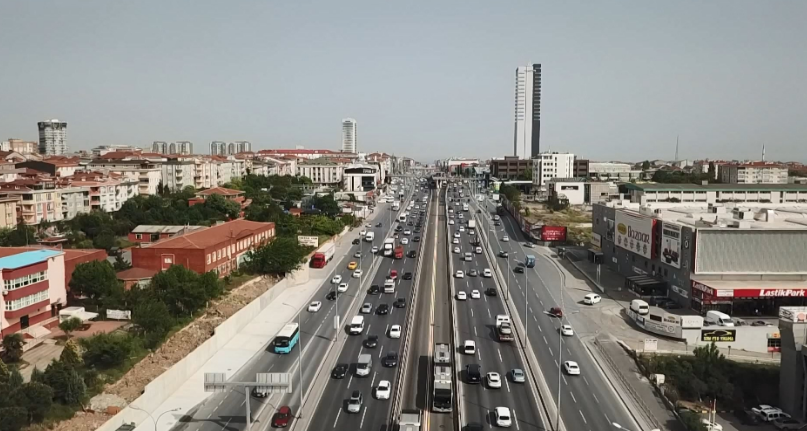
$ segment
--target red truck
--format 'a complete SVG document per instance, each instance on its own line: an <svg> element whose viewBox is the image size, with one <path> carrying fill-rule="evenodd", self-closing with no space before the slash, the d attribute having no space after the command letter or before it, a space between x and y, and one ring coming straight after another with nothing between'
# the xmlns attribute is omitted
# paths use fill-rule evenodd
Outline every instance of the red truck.
<svg viewBox="0 0 807 431"><path fill-rule="evenodd" d="M333 243L328 243L324 245L314 253L311 259L310 266L313 268L322 268L334 257L335 248Z"/></svg>
<svg viewBox="0 0 807 431"><path fill-rule="evenodd" d="M403 246L399 245L394 250L394 258L397 259L402 259L404 255L404 251Z"/></svg>

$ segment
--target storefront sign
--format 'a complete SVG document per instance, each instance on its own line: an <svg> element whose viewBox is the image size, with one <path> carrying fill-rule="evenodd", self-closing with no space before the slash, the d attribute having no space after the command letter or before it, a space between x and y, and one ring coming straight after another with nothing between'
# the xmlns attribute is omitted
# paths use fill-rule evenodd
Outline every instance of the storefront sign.
<svg viewBox="0 0 807 431"><path fill-rule="evenodd" d="M647 272L635 266L632 267L634 273L641 275L647 275Z"/></svg>
<svg viewBox="0 0 807 431"><path fill-rule="evenodd" d="M681 268L681 242L682 226L677 224L666 222L662 222L661 253L661 261L676 268Z"/></svg>
<svg viewBox="0 0 807 431"><path fill-rule="evenodd" d="M727 290L723 289L725 290L716 290L715 292L715 297L731 298L735 296L735 291L733 290Z"/></svg>
<svg viewBox="0 0 807 431"><path fill-rule="evenodd" d="M670 314L665 314L662 319L664 323L673 323L671 324L681 325L681 320L679 316Z"/></svg>
<svg viewBox="0 0 807 431"><path fill-rule="evenodd" d="M318 247L319 245L319 238L316 236L304 236L300 235L299 237L298 235L298 244L303 246L307 246Z"/></svg>
<svg viewBox="0 0 807 431"><path fill-rule="evenodd" d="M716 329L705 329L701 331L701 340L705 342L736 342L736 330Z"/></svg>
<svg viewBox="0 0 807 431"><path fill-rule="evenodd" d="M616 211L616 225L615 236L617 246L638 254L648 259L653 257L653 232L655 224L655 219L635 213L624 211Z"/></svg>
<svg viewBox="0 0 807 431"><path fill-rule="evenodd" d="M644 341L644 351L647 352L653 352L657 351L658 343L658 339L650 338L646 338Z"/></svg>
<svg viewBox="0 0 807 431"><path fill-rule="evenodd" d="M639 315L629 308L627 311L628 316L640 327L650 332L669 337L678 338L682 338L680 325L672 323L664 323L650 319L646 316Z"/></svg>
<svg viewBox="0 0 807 431"><path fill-rule="evenodd" d="M673 291L684 298L688 298L689 297L689 293L687 290L675 285L670 285L672 291Z"/></svg>
<svg viewBox="0 0 807 431"><path fill-rule="evenodd" d="M691 284L692 289L700 291L710 296L714 296L714 290L710 287L703 284L692 279Z"/></svg>
<svg viewBox="0 0 807 431"><path fill-rule="evenodd" d="M545 225L541 227L540 237L542 241L566 241L567 229L565 226L547 226Z"/></svg>
<svg viewBox="0 0 807 431"><path fill-rule="evenodd" d="M590 242L593 246L601 248L601 244L602 240L601 235L596 233L592 233L592 236Z"/></svg>
<svg viewBox="0 0 807 431"><path fill-rule="evenodd" d="M760 298L783 297L803 297L807 296L807 289L800 288L798 289L738 289L733 291L733 297L738 298Z"/></svg>

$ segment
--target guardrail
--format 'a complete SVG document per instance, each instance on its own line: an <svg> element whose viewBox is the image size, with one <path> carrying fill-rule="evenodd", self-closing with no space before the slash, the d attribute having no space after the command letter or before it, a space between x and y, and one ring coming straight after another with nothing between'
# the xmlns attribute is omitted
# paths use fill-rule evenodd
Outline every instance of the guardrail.
<svg viewBox="0 0 807 431"><path fill-rule="evenodd" d="M459 381L461 371L459 369L461 362L459 355L456 350L458 340L456 334L458 327L455 309L455 298L453 260L451 252L452 243L451 240L451 231L449 223L447 199L445 205L446 246L446 248L449 270L447 273L449 290L449 313L451 317L452 327L450 338L450 347L454 362L452 370L454 374L452 380L454 387L454 392L453 407L457 413L453 417L455 418L454 429L460 431L464 422L462 409L460 405L462 386Z"/></svg>

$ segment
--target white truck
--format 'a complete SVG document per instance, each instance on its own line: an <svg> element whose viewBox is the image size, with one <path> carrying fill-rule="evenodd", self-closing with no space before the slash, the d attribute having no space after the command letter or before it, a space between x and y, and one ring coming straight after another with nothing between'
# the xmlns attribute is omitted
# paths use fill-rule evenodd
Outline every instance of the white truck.
<svg viewBox="0 0 807 431"><path fill-rule="evenodd" d="M467 228L470 229L475 229L476 227L476 221L474 220L469 219L467 222Z"/></svg>
<svg viewBox="0 0 807 431"><path fill-rule="evenodd" d="M396 211L400 210L400 202L398 201L394 201L392 205L392 211Z"/></svg>
<svg viewBox="0 0 807 431"><path fill-rule="evenodd" d="M393 250L395 246L395 239L393 238L388 238L384 240L383 249L383 255L386 256L391 256L393 252Z"/></svg>
<svg viewBox="0 0 807 431"><path fill-rule="evenodd" d="M421 414L419 410L402 410L400 417L398 422L400 431L420 431L421 427Z"/></svg>
<svg viewBox="0 0 807 431"><path fill-rule="evenodd" d="M370 231L366 233L365 237L365 241L368 242L373 242L375 237L375 233L372 231Z"/></svg>
<svg viewBox="0 0 807 431"><path fill-rule="evenodd" d="M511 321L508 315L496 315L496 330L498 337L500 341L511 341L514 339L513 334Z"/></svg>

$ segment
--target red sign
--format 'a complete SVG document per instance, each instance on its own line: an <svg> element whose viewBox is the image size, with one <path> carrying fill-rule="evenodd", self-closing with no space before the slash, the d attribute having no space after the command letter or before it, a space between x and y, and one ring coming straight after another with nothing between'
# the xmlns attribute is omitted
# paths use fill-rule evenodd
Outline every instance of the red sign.
<svg viewBox="0 0 807 431"><path fill-rule="evenodd" d="M563 226L541 226L541 241L566 241L567 228Z"/></svg>
<svg viewBox="0 0 807 431"><path fill-rule="evenodd" d="M766 298L789 297L807 297L807 288L796 288L794 289L738 289L734 290L734 298Z"/></svg>
<svg viewBox="0 0 807 431"><path fill-rule="evenodd" d="M710 287L705 285L705 284L692 280L691 282L691 286L693 290L695 290L700 291L710 296L714 296L714 290Z"/></svg>

